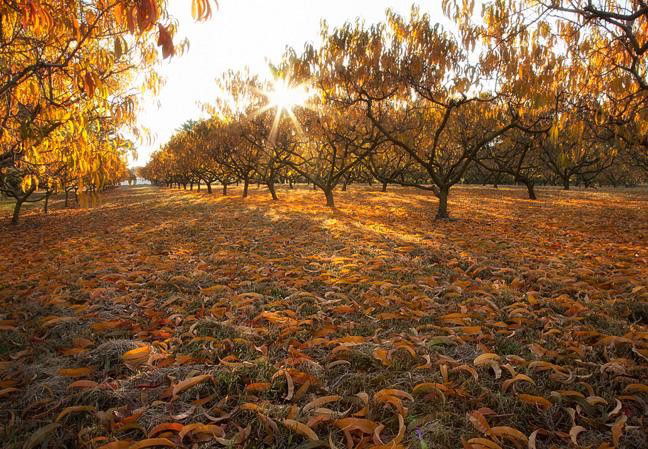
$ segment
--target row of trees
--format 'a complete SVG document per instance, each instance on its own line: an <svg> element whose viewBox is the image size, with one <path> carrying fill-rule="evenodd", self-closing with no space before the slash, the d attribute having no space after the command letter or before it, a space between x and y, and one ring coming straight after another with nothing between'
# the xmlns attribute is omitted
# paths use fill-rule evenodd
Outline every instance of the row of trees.
<svg viewBox="0 0 648 449"><path fill-rule="evenodd" d="M47 200L54 191L95 191L117 182L124 175L126 155L134 145L123 136L136 133L134 126L138 94L142 89L155 91L159 83L155 68L160 55L167 58L185 47L181 44L175 47L172 40L176 25L166 12L167 0L78 0L60 1L38 0L1 0L0 5L0 193L15 200L13 222L17 222L21 206L26 201ZM192 0L195 19L206 19L211 13L210 0Z"/></svg>
<svg viewBox="0 0 648 449"><path fill-rule="evenodd" d="M385 186L393 183L432 191L440 199L436 218L449 218L448 196L453 185L463 182L516 182L526 184L531 198L535 198L535 183L558 183L568 189L572 182L637 184L647 178L648 119L645 49L648 35L648 7L640 0L623 7L604 1L600 7L571 0L572 9L558 2L497 1L484 7L484 21L474 25L472 6L444 1L444 10L454 19L456 27L448 32L414 7L408 19L388 11L385 23L369 26L355 21L333 29L323 26L321 46L306 45L301 53L291 49L274 69L277 81L268 85L245 73L226 73L218 83L227 95L219 100L210 119L186 124L151 160L142 174L153 182L168 185L206 184L209 192L216 181L226 189L231 182L242 181L244 196L252 179L266 184L273 198L277 198L275 183L306 180L323 191L329 206L334 206L333 189L354 180L376 179ZM273 102L273 92L285 83L308 88L309 97L302 105Z"/></svg>

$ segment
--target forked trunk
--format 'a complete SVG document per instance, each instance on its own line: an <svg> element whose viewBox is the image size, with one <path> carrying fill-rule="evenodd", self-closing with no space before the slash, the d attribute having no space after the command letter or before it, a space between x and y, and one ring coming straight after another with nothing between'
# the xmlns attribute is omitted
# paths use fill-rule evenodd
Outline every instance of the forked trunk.
<svg viewBox="0 0 648 449"><path fill-rule="evenodd" d="M211 182L208 182L206 183L207 189L208 194L212 194Z"/></svg>

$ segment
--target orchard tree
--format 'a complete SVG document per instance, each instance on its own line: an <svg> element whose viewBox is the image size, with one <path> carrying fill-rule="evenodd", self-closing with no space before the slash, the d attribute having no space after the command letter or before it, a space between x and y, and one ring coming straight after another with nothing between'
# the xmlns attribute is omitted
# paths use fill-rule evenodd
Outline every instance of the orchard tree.
<svg viewBox="0 0 648 449"><path fill-rule="evenodd" d="M327 207L335 207L334 190L347 174L360 164L386 141L371 125L359 109L342 109L331 103L323 103L300 109L297 115L302 131L300 145L287 148L289 155L284 162L291 168L324 192Z"/></svg>
<svg viewBox="0 0 648 449"><path fill-rule="evenodd" d="M515 183L521 183L526 186L529 199L533 200L537 199L535 188L536 183L544 174L545 166L540 154L542 141L547 137L543 134L530 134L521 130L513 130L499 140L488 145L476 160L476 164L494 175L509 175Z"/></svg>
<svg viewBox="0 0 648 449"><path fill-rule="evenodd" d="M29 186L43 171L42 164L72 166L80 178L90 180L114 178L116 174L106 172L108 165L100 164L89 147L93 145L92 116L110 117L109 125L117 131L134 125L139 79L144 88L153 89L159 84L155 68L159 53L166 58L177 52L172 40L176 25L166 12L167 0L115 0L110 2L101 0L56 2L32 0L27 1L5 1L0 4L0 125L0 178L8 177L4 185L12 184L18 175L24 193L33 190ZM193 14L199 20L205 19L211 15L210 0L193 0Z"/></svg>
<svg viewBox="0 0 648 449"><path fill-rule="evenodd" d="M648 4L643 0L616 1L600 0L500 0L484 2L481 9L482 21L478 25L472 19L476 11L474 2L460 2L456 0L443 0L443 10L458 24L464 39L472 39L479 35L489 47L508 49L513 48L533 50L538 46L539 38L544 39L546 48L570 61L569 70L563 76L569 93L580 96L589 96L599 100L596 112L597 126L615 128L610 134L613 141L616 135L623 135L628 127L633 129L632 135L625 135L625 146L633 149L637 161L648 157L648 94Z"/></svg>
<svg viewBox="0 0 648 449"><path fill-rule="evenodd" d="M511 100L510 89L516 86L502 82L517 78L519 61L512 52L502 54L492 50L476 56L473 51L474 41L459 42L437 24L432 24L429 17L413 8L409 21L393 13L388 13L388 25L376 25L366 29L362 24L348 24L332 31L324 28L322 49L308 49L296 61L294 70L306 78L310 77L329 101L356 108L360 106L371 123L390 144L406 154L427 179L422 181L402 180L401 184L432 191L439 199L436 219L449 219L448 198L451 186L461 181L470 164L484 148L512 129L522 127L517 109L518 103ZM475 58L479 64L470 64Z"/></svg>
<svg viewBox="0 0 648 449"><path fill-rule="evenodd" d="M381 183L382 191L386 193L388 184L395 183L404 182L404 175L410 171L412 163L411 158L406 152L401 151L393 145L384 145L383 147L369 155L365 163L367 170L371 176Z"/></svg>

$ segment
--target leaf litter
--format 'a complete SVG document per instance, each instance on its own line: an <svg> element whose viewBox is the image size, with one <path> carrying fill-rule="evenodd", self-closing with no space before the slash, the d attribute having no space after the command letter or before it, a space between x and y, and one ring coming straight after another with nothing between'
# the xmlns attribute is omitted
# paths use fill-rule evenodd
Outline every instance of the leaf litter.
<svg viewBox="0 0 648 449"><path fill-rule="evenodd" d="M360 187L341 193L337 211L323 207L317 193L302 189L284 191L280 202L272 202L260 191L245 199L140 187L111 192L98 209L56 211L45 226L23 226L5 231L0 264L0 390L0 437L7 448L63 447L112 448L176 447L297 447L366 448L647 447L648 382L647 198L646 194L547 190L541 203L525 200L520 189L459 187L453 200L458 222L431 221L432 197L406 188L384 193Z"/></svg>

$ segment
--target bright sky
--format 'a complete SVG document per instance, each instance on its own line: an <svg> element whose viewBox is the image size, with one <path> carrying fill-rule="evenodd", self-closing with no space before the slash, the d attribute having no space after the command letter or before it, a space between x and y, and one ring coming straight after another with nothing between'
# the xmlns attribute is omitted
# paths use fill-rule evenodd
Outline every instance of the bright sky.
<svg viewBox="0 0 648 449"><path fill-rule="evenodd" d="M413 0L219 0L220 9L213 11L213 18L203 23L195 23L191 16L191 9L189 0L172 0L168 11L180 21L176 43L187 37L190 42L189 52L162 63L161 76L167 80L158 97L145 99L139 118L140 125L149 129L154 138L152 144L138 147L138 159L129 161L131 166L146 165L152 152L169 139L176 129L186 120L199 118L203 115L199 103L212 101L216 95L215 79L222 73L230 69L241 69L248 65L252 73L268 76L267 61L278 61L287 45L301 50L305 42L319 42L320 20L325 19L331 27L359 17L369 24L385 19L385 9L389 8L407 16ZM418 0L422 10L429 12L433 21L447 22L441 11L440 0Z"/></svg>

